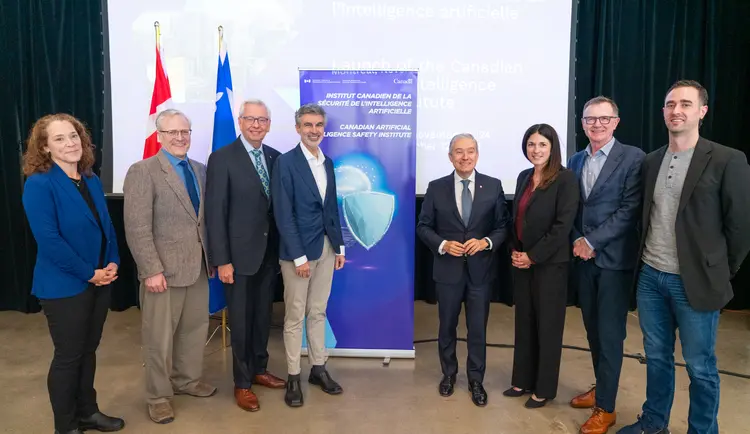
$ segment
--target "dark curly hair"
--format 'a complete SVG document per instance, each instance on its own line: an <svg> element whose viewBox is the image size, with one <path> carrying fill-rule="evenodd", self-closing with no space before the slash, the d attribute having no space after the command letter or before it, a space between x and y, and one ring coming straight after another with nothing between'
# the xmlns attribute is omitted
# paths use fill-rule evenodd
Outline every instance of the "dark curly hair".
<svg viewBox="0 0 750 434"><path fill-rule="evenodd" d="M78 164L78 169L79 173L89 176L93 175L92 168L95 161L93 149L94 149L89 132L82 122L73 116L65 113L59 113L44 116L35 122L28 137L26 151L23 156L23 173L27 176L37 173L45 173L52 167L53 162L49 153L44 150L48 142L48 133L47 129L50 124L55 121L66 121L72 124L80 138L82 147L82 156Z"/></svg>

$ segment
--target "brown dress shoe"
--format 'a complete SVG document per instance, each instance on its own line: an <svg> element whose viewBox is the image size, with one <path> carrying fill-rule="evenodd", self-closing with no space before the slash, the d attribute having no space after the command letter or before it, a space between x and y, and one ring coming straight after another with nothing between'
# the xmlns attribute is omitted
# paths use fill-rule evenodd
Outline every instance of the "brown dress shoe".
<svg viewBox="0 0 750 434"><path fill-rule="evenodd" d="M596 404L595 387L593 387L587 392L577 396L571 400L570 405L574 408L594 408Z"/></svg>
<svg viewBox="0 0 750 434"><path fill-rule="evenodd" d="M236 401L238 406L244 410L252 412L260 410L258 398L250 389L244 389L236 388L234 389Z"/></svg>
<svg viewBox="0 0 750 434"><path fill-rule="evenodd" d="M267 371L265 373L254 376L254 383L262 386L274 389L282 389L286 387L286 381L280 378L275 376Z"/></svg>
<svg viewBox="0 0 750 434"><path fill-rule="evenodd" d="M616 421L616 412L608 413L600 408L595 408L592 415L580 429L580 434L606 434L609 428L615 425Z"/></svg>

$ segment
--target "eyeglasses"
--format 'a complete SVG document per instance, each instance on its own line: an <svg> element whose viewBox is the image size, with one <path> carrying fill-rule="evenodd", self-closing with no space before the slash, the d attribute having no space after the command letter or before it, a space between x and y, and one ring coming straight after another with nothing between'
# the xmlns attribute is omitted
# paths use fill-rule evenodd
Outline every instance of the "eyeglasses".
<svg viewBox="0 0 750 434"><path fill-rule="evenodd" d="M159 132L165 134L169 137L171 138L175 138L181 135L181 136L188 137L191 135L191 129L187 129L189 130L159 130Z"/></svg>
<svg viewBox="0 0 750 434"><path fill-rule="evenodd" d="M594 125L598 119L600 123L602 125L606 125L610 123L612 119L615 119L619 117L617 116L607 116L593 117L589 116L587 117L583 117L583 119L587 125Z"/></svg>
<svg viewBox="0 0 750 434"><path fill-rule="evenodd" d="M240 119L245 120L245 121L251 123L249 124L253 124L257 121L259 125L265 125L269 122L269 118L264 117L241 116L240 115Z"/></svg>

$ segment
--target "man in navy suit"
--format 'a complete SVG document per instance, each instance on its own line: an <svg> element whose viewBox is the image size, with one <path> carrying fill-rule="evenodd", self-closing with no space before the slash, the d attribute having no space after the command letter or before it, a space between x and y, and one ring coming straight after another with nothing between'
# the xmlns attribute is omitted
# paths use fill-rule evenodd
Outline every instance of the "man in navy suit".
<svg viewBox="0 0 750 434"><path fill-rule="evenodd" d="M339 217L333 164L332 160L324 155L319 146L324 137L326 112L317 104L306 104L298 109L295 115L296 128L301 140L297 147L277 158L272 184L273 209L281 240L279 256L283 281L285 306L284 337L289 375L285 397L286 404L292 407L303 406L303 396L300 386L300 362L303 322L307 316L307 326L308 358L313 366L309 378L310 383L321 387L324 392L334 395L342 393L342 387L331 378L325 367L326 356L325 347L326 310L331 288L334 269L340 270L345 264L343 239Z"/></svg>
<svg viewBox="0 0 750 434"><path fill-rule="evenodd" d="M640 174L645 153L639 148L622 144L614 138L614 132L619 122L618 106L610 98L599 96L588 101L584 106L582 125L590 144L570 158L567 166L576 173L580 181L581 200L572 233L573 253L576 258L575 267L579 301L591 351L596 381L596 387L572 399L571 404L574 408L594 408L593 414L581 428L583 434L604 434L616 422L615 403L623 357L623 343L626 336L626 324L638 248L637 224L642 196Z"/></svg>
<svg viewBox="0 0 750 434"><path fill-rule="evenodd" d="M458 369L456 354L456 330L462 305L465 301L468 352L467 373L472 400L475 405L484 407L487 403L487 394L482 384L485 372L486 352L486 327L489 313L491 282L495 279L498 267L496 251L506 239L509 219L502 185L499 180L476 172L475 167L478 157L478 143L471 134L458 134L452 138L449 147L449 157L455 169L451 175L430 182L426 192L417 227L417 234L434 254L433 278L436 283L439 311L439 353L443 377L439 385L439 392L443 397L452 395Z"/></svg>

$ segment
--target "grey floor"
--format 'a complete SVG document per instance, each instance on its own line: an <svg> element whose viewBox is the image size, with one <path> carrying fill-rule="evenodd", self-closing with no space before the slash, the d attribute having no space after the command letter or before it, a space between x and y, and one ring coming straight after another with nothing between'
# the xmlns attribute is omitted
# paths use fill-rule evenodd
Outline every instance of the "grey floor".
<svg viewBox="0 0 750 434"><path fill-rule="evenodd" d="M157 433L292 433L296 434L345 433L367 434L372 433L574 433L587 418L590 411L570 409L568 402L575 394L587 390L593 380L589 353L564 349L558 397L542 410L528 410L523 407L524 399L505 398L500 393L508 387L512 366L512 349L489 348L485 384L489 394L489 405L485 408L475 408L470 399L464 374L466 347L459 342L461 369L455 394L449 398L441 398L437 392L440 371L436 343L417 344L415 360L395 360L386 368L381 360L331 358L328 369L346 390L342 396L329 396L304 384L306 405L299 409L288 409L283 402L283 391L257 388L262 410L256 413L246 413L234 405L231 375L231 348L222 349L220 337L214 338L206 347L205 378L220 388L218 394L207 399L178 396L174 401L176 420L168 425L156 425L148 419L143 398L143 370L140 357L140 324L138 309L109 315L98 356L97 386L100 407L106 413L126 418L126 432L142 434ZM53 433L53 423L46 387L46 376L53 351L43 315L0 311L0 385L0 433ZM750 315L746 312L725 312L720 321L717 353L721 369L750 375ZM722 375L720 433L750 433L750 380ZM627 358L624 363L618 400L618 428L635 420L645 394L645 366ZM513 308L493 303L488 328L488 343L513 343ZM676 392L670 427L674 433L686 433L689 379L684 368L678 368ZM415 305L415 340L437 337L437 307L417 301ZM564 342L568 345L587 347L579 309L568 308ZM270 339L271 371L283 376L285 368L281 329L273 328ZM642 340L635 312L629 318L626 353L643 353ZM274 322L281 322L283 305L274 306ZM307 375L306 362L303 358L303 380ZM463 323L458 334L466 336ZM682 361L678 344L677 359Z"/></svg>

